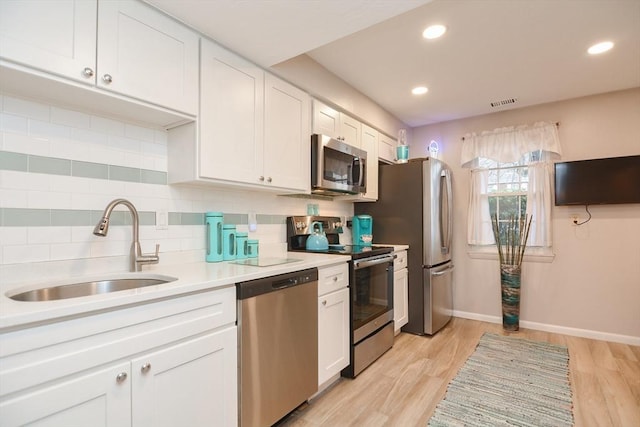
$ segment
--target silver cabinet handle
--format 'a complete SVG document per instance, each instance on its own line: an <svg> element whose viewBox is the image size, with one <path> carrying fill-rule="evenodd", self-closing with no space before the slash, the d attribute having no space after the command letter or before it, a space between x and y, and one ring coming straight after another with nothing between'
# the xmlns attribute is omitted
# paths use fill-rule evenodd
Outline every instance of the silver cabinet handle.
<svg viewBox="0 0 640 427"><path fill-rule="evenodd" d="M112 83L113 80L111 75L109 74L105 74L103 77L103 81L108 84Z"/></svg>
<svg viewBox="0 0 640 427"><path fill-rule="evenodd" d="M93 76L94 75L94 71L89 67L85 67L82 72L82 75L87 78L89 78Z"/></svg>
<svg viewBox="0 0 640 427"><path fill-rule="evenodd" d="M116 381L117 383L121 383L125 381L127 377L127 373L125 372L120 372L116 377Z"/></svg>
<svg viewBox="0 0 640 427"><path fill-rule="evenodd" d="M268 183L271 183L272 182L272 178L270 177L268 177L267 180Z"/></svg>
<svg viewBox="0 0 640 427"><path fill-rule="evenodd" d="M262 183L265 179L264 176L260 176L259 179Z"/></svg>
<svg viewBox="0 0 640 427"><path fill-rule="evenodd" d="M149 372L151 368L151 364L148 362L144 364L143 364L141 368L141 372L144 373L145 373Z"/></svg>
<svg viewBox="0 0 640 427"><path fill-rule="evenodd" d="M333 279L334 282L337 282L338 281L338 277L336 276L334 276Z"/></svg>
<svg viewBox="0 0 640 427"><path fill-rule="evenodd" d="M326 306L327 302L325 299L323 302L322 300L322 305L325 306Z"/></svg>

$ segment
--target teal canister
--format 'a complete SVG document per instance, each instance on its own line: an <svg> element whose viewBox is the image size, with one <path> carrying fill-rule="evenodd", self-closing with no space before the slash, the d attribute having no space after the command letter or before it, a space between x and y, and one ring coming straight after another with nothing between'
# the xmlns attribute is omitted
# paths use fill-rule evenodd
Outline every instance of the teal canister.
<svg viewBox="0 0 640 427"><path fill-rule="evenodd" d="M238 259L243 259L248 258L248 233L244 232L236 232L236 253Z"/></svg>
<svg viewBox="0 0 640 427"><path fill-rule="evenodd" d="M247 242L248 254L248 258L257 258L258 256L258 247L259 243L258 240L252 239L248 239Z"/></svg>
<svg viewBox="0 0 640 427"><path fill-rule="evenodd" d="M236 259L236 225L224 224L223 227L223 261L232 260Z"/></svg>
<svg viewBox="0 0 640 427"><path fill-rule="evenodd" d="M223 260L223 214L220 212L206 212L205 216L206 232L206 262L218 262Z"/></svg>

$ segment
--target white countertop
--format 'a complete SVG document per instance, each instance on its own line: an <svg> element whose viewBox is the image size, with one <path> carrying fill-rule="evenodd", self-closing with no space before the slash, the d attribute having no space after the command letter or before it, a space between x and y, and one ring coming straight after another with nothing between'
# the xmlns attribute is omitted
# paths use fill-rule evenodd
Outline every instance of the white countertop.
<svg viewBox="0 0 640 427"><path fill-rule="evenodd" d="M114 309L126 305L139 304L159 299L174 297L184 294L232 286L236 283L316 267L333 265L349 261L349 256L318 254L299 252L289 252L286 257L299 261L265 267L259 267L234 264L230 261L217 263L196 262L177 265L158 266L152 270L135 273L126 272L76 278L71 282L61 280L46 282L10 285L4 284L0 296L0 331L23 327L33 324L66 318L86 315L96 311ZM170 276L179 279L168 283L98 295L43 302L27 302L15 301L6 296L34 289L68 283L131 277L131 275L140 275L148 277L161 276Z"/></svg>

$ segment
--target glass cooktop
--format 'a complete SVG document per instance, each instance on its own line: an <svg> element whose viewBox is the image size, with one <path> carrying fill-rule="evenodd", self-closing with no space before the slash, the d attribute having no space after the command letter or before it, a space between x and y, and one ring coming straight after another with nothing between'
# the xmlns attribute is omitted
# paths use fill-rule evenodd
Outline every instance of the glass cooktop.
<svg viewBox="0 0 640 427"><path fill-rule="evenodd" d="M321 253L343 255L348 255L352 257L352 259L357 259L389 253L393 251L393 247L383 246L376 246L342 245L330 244L328 250L320 251L312 251L304 249L292 250L295 251L304 252Z"/></svg>

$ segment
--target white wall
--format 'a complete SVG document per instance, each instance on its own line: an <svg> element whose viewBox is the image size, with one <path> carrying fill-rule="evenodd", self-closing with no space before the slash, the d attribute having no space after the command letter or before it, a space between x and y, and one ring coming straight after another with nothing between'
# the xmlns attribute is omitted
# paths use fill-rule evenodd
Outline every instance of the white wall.
<svg viewBox="0 0 640 427"><path fill-rule="evenodd" d="M308 56L303 54L273 66L270 70L283 78L300 87L315 97L334 105L350 113L361 121L385 133L393 138L397 138L398 130L407 127L406 125L363 94L355 89ZM411 133L409 128L408 135L410 139Z"/></svg>
<svg viewBox="0 0 640 427"><path fill-rule="evenodd" d="M577 227L571 223L570 214L578 214L583 221L586 215L583 207L554 207L552 212L555 259L550 263L524 261L523 270L521 308L521 325L538 328L640 344L640 204L589 207L593 217L587 224ZM640 154L640 88L628 90L524 108L415 128L410 152L413 157L425 156L427 144L433 139L440 143L440 158L453 167L455 195L454 261L456 266L454 281L454 309L461 315L498 322L501 312L498 260L472 259L467 252L466 236L469 187L469 171L460 167L461 138L467 133L541 121L558 121L564 161Z"/></svg>
<svg viewBox="0 0 640 427"><path fill-rule="evenodd" d="M248 238L259 238L261 255L286 251L286 232L283 215L305 215L307 202L318 203L321 215L352 216L353 203L278 196L268 193L208 187L195 187L89 178L57 173L36 173L14 169L6 152L37 156L54 166L55 159L61 159L135 168L162 173L167 171L167 135L164 130L143 127L0 93L0 153L0 191L0 211L8 218L9 210L39 214L54 210L73 222L88 211L102 211L113 198L128 198L140 212L164 211L176 214L203 214L208 211L219 211L237 216L255 212L261 220L257 231ZM0 283L109 272L127 271L129 250L131 242L131 226L111 226L108 236L103 238L92 235L93 225L33 225L39 221L25 217L25 226L0 226ZM160 243L160 263L204 261L205 229L203 224L176 224L165 230L157 230L155 225L142 225L140 232L143 252L151 252ZM247 225L239 225L238 230L247 231Z"/></svg>

